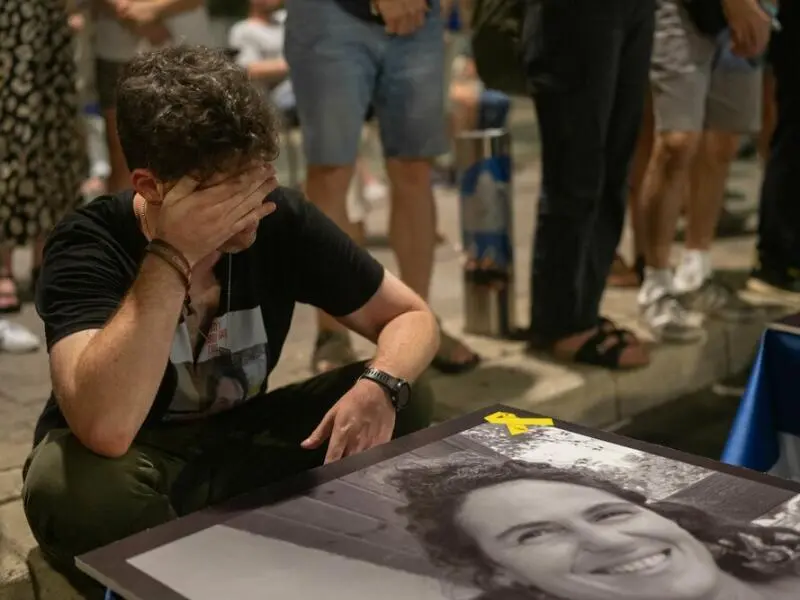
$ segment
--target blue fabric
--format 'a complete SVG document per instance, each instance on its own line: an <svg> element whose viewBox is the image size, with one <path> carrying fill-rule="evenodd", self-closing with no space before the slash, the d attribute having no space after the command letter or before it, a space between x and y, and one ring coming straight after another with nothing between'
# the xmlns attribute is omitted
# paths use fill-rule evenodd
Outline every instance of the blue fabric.
<svg viewBox="0 0 800 600"><path fill-rule="evenodd" d="M510 107L510 99L508 95L503 92L489 89L482 92L480 98L480 105L478 129L497 129L506 127L507 118Z"/></svg>
<svg viewBox="0 0 800 600"><path fill-rule="evenodd" d="M444 116L444 20L440 17L440 0L433 0L425 24L413 34L405 36L389 36L382 25L360 20L331 0L292 0L286 3L287 17L284 50L290 68L307 164L328 166L352 165L358 154L365 114L372 105L379 127L384 156L391 158L435 158L448 150Z"/></svg>
<svg viewBox="0 0 800 600"><path fill-rule="evenodd" d="M447 21L447 29L452 32L457 32L461 31L462 27L461 18L458 4L454 3Z"/></svg>
<svg viewBox="0 0 800 600"><path fill-rule="evenodd" d="M797 374L800 370L800 336L775 330L767 330L763 336L756 361L726 444L722 457L723 462L765 472L770 470L779 458L778 433L786 433L800 437L800 387L797 382Z"/></svg>
<svg viewBox="0 0 800 600"><path fill-rule="evenodd" d="M762 67L764 63L764 56L760 56L755 58L743 58L736 55L731 51L732 43L729 30L725 30L717 39L718 49L715 59L714 68L726 72L734 72L749 73Z"/></svg>

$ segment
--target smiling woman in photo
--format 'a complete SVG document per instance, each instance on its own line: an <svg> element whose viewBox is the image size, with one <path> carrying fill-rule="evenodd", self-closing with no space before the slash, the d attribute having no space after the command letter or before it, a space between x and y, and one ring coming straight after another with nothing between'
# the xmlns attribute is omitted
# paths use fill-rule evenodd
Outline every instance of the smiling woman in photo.
<svg viewBox="0 0 800 600"><path fill-rule="evenodd" d="M784 600L800 598L800 534L794 530L731 522L686 505L667 502L648 503L646 497L584 471L555 468L550 465L515 461L501 463L480 459L403 468L390 479L409 499L402 511L408 518L410 531L420 540L433 562L457 576L466 572L482 591L481 600Z"/></svg>

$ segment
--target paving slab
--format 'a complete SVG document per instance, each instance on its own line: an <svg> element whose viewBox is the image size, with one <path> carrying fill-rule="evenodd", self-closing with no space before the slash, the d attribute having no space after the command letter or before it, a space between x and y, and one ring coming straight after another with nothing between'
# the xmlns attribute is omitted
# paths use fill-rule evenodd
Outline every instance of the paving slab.
<svg viewBox="0 0 800 600"><path fill-rule="evenodd" d="M22 483L21 468L11 468L0 472L0 505L2 505L20 498Z"/></svg>
<svg viewBox="0 0 800 600"><path fill-rule="evenodd" d="M24 561L20 557L13 553L4 549L0 543L0 600L34 600L35 598L33 585L30 577L28 568Z"/></svg>

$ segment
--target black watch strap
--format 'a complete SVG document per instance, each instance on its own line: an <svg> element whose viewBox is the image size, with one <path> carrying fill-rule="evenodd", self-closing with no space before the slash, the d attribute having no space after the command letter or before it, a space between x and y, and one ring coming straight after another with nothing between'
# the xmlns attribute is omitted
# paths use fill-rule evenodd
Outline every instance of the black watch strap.
<svg viewBox="0 0 800 600"><path fill-rule="evenodd" d="M394 377L383 371L368 366L360 378L372 381L384 388L392 404L398 411L404 408L408 403L410 395L410 384L405 380Z"/></svg>

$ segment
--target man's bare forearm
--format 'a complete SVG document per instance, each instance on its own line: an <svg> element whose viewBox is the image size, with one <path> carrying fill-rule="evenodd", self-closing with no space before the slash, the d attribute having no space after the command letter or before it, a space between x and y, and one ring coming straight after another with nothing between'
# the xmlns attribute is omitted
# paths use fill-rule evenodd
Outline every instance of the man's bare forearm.
<svg viewBox="0 0 800 600"><path fill-rule="evenodd" d="M82 422L86 436L94 441L95 450L105 454L121 454L125 452L136 435L151 408L164 374L185 296L185 286L179 274L159 257L147 254L138 276L119 309L103 329L95 335L79 359L75 379L75 400L80 405L73 408L73 421L77 418Z"/></svg>
<svg viewBox="0 0 800 600"><path fill-rule="evenodd" d="M251 79L271 82L284 79L288 75L289 71L288 63L282 58L268 59L250 63L247 67L248 74Z"/></svg>
<svg viewBox="0 0 800 600"><path fill-rule="evenodd" d="M402 314L388 322L378 336L376 356L372 362L372 366L398 378L414 381L427 369L439 349L439 326L433 314L427 310L414 310Z"/></svg>

